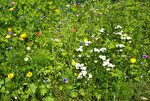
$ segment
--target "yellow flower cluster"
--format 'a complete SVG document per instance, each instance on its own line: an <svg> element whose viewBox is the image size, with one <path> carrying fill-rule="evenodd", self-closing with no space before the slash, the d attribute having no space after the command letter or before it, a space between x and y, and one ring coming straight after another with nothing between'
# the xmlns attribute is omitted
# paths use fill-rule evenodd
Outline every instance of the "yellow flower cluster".
<svg viewBox="0 0 150 101"><path fill-rule="evenodd" d="M21 34L20 38L18 38L22 41L24 40L22 39L26 37L26 34Z"/></svg>
<svg viewBox="0 0 150 101"><path fill-rule="evenodd" d="M10 78L10 79L14 77L14 74L10 74L9 73L8 78Z"/></svg>
<svg viewBox="0 0 150 101"><path fill-rule="evenodd" d="M32 72L28 72L27 75L27 77L31 77L32 76Z"/></svg>
<svg viewBox="0 0 150 101"><path fill-rule="evenodd" d="M54 11L57 13L60 11L57 9Z"/></svg>

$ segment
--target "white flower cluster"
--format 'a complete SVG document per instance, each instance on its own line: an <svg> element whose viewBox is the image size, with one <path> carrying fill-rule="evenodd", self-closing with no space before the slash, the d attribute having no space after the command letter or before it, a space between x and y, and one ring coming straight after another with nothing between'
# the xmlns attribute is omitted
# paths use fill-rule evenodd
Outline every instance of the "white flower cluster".
<svg viewBox="0 0 150 101"><path fill-rule="evenodd" d="M111 60L108 59L102 62L104 63L101 65L111 67L115 67L115 65L114 65L109 62Z"/></svg>
<svg viewBox="0 0 150 101"><path fill-rule="evenodd" d="M52 39L51 37L51 40L59 42L58 41L60 40L56 39Z"/></svg>
<svg viewBox="0 0 150 101"><path fill-rule="evenodd" d="M124 47L124 45L122 44L118 44L120 45L116 45L116 47Z"/></svg>
<svg viewBox="0 0 150 101"><path fill-rule="evenodd" d="M104 48L101 48L101 49L94 48L94 53L95 52L101 52L101 51L103 52L108 49ZM93 50L91 50L92 51L93 53Z"/></svg>
<svg viewBox="0 0 150 101"><path fill-rule="evenodd" d="M122 31L115 33L114 31L114 34L118 35L122 35L123 31Z"/></svg>
<svg viewBox="0 0 150 101"><path fill-rule="evenodd" d="M87 46L92 43L90 42L92 41L85 41L85 45Z"/></svg>
<svg viewBox="0 0 150 101"><path fill-rule="evenodd" d="M104 32L104 28L102 28L98 31L100 31L99 35L100 34L103 32Z"/></svg>
<svg viewBox="0 0 150 101"><path fill-rule="evenodd" d="M130 40L132 38L130 37L125 34L123 34L122 36L121 34L121 39L125 39Z"/></svg>
<svg viewBox="0 0 150 101"><path fill-rule="evenodd" d="M116 27L115 28L115 29L119 28L123 28L119 25Z"/></svg>
<svg viewBox="0 0 150 101"><path fill-rule="evenodd" d="M80 46L77 50L77 51L81 51L82 52L83 51L82 47L83 49L83 46Z"/></svg>
<svg viewBox="0 0 150 101"><path fill-rule="evenodd" d="M76 63L75 65L76 69L81 69L83 71L80 72L78 78L77 76L78 79L83 77L83 76L87 77L86 74L87 76L86 66L85 68L84 64ZM88 79L89 81L89 78L92 78L92 75L90 73Z"/></svg>

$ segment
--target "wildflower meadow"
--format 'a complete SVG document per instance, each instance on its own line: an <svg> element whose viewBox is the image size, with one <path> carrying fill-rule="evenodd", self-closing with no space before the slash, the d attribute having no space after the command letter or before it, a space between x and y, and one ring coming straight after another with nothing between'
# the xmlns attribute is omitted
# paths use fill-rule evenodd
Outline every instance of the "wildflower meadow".
<svg viewBox="0 0 150 101"><path fill-rule="evenodd" d="M150 0L72 0L0 0L0 57L0 101L150 101L150 26Z"/></svg>

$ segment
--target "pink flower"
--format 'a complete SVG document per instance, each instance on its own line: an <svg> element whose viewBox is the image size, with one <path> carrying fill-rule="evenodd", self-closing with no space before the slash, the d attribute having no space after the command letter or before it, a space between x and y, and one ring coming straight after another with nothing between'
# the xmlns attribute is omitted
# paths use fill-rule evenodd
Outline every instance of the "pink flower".
<svg viewBox="0 0 150 101"><path fill-rule="evenodd" d="M15 5L15 2L11 2L12 5Z"/></svg>

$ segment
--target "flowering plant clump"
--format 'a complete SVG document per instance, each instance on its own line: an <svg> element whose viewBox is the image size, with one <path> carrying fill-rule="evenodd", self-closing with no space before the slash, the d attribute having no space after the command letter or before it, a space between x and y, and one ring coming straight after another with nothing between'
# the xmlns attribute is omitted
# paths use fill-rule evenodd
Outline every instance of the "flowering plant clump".
<svg viewBox="0 0 150 101"><path fill-rule="evenodd" d="M149 12L150 12L148 0L143 0L143 3L138 0L125 0L115 1L111 0L107 1L99 0L79 0L75 1L71 0L53 0L53 2L50 0L17 0L13 1L9 0L3 0L0 7L1 11L0 18L1 27L0 28L0 54L1 52L0 61L0 101L28 101L32 100L47 101L72 101L70 100L81 101L83 100L88 101L127 101L150 100L150 93L149 95L150 87L149 83L150 81L150 50L149 52L150 46L149 35L150 23Z"/></svg>

